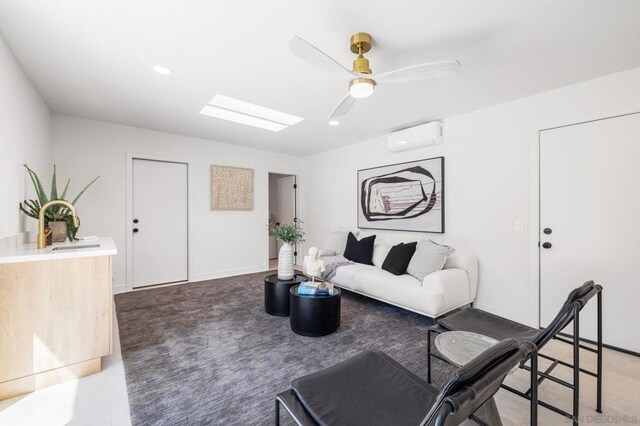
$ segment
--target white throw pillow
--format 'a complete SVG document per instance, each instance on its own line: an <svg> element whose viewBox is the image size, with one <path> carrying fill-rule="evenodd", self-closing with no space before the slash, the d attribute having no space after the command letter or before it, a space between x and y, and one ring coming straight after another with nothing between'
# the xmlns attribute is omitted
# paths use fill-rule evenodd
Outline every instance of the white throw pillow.
<svg viewBox="0 0 640 426"><path fill-rule="evenodd" d="M321 251L321 256L329 256L340 255L344 254L348 233L347 231L327 231L324 236L321 244L319 248ZM356 237L358 236L358 232L353 232Z"/></svg>
<svg viewBox="0 0 640 426"><path fill-rule="evenodd" d="M426 275L441 270L444 266L448 257L456 250L449 246L438 244L430 240L421 240L411 260L407 269L407 273L415 277L422 283Z"/></svg>
<svg viewBox="0 0 640 426"><path fill-rule="evenodd" d="M372 262L376 267L381 268L391 248L391 246L382 244L375 244L373 251Z"/></svg>

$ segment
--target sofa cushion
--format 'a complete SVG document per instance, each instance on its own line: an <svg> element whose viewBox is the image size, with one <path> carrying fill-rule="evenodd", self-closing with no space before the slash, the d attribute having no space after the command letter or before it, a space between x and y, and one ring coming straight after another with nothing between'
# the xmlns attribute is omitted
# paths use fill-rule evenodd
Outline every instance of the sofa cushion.
<svg viewBox="0 0 640 426"><path fill-rule="evenodd" d="M355 290L380 300L432 316L436 316L447 309L444 296L437 288L421 286L419 282L413 277L407 274L397 276L383 270L375 268L373 271L367 271L358 276L354 284Z"/></svg>
<svg viewBox="0 0 640 426"><path fill-rule="evenodd" d="M406 272L421 281L429 274L438 271L443 268L449 255L450 255L455 251L452 247L438 244L430 240L422 240L418 246L407 268Z"/></svg>
<svg viewBox="0 0 640 426"><path fill-rule="evenodd" d="M397 276L373 266L356 263L338 268L332 282L343 288L361 293L389 303L407 308L433 317L473 301L469 293L469 282L466 271L457 268L438 271L427 276L422 284L412 276L407 274Z"/></svg>
<svg viewBox="0 0 640 426"><path fill-rule="evenodd" d="M331 282L349 290L353 290L360 291L353 287L359 282L361 277L369 271L374 270L380 271L381 270L373 266L356 263L353 264L339 267L331 281Z"/></svg>
<svg viewBox="0 0 640 426"><path fill-rule="evenodd" d="M415 241L411 243L401 243L392 247L389 252L383 263L382 268L383 269L395 275L401 275L405 274L412 257L415 253L417 244Z"/></svg>
<svg viewBox="0 0 640 426"><path fill-rule="evenodd" d="M321 255L326 256L342 255L345 250L348 232L344 231L327 231L324 236L319 248L321 251ZM358 236L358 231L353 235Z"/></svg>
<svg viewBox="0 0 640 426"><path fill-rule="evenodd" d="M375 267L381 268L383 263L385 260L391 248L389 245L379 244L375 244L372 258L372 262Z"/></svg>
<svg viewBox="0 0 640 426"><path fill-rule="evenodd" d="M351 261L368 265L373 265L372 261L373 251L376 235L363 238L359 240L350 232L347 238L346 249L345 247L344 257Z"/></svg>

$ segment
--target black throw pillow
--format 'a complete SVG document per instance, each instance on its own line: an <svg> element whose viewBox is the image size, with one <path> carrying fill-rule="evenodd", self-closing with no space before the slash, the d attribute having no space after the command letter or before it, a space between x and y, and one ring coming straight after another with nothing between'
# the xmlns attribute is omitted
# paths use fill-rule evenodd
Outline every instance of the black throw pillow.
<svg viewBox="0 0 640 426"><path fill-rule="evenodd" d="M386 257L381 268L395 275L401 275L405 274L412 257L416 250L417 242L407 243L401 243L392 247Z"/></svg>
<svg viewBox="0 0 640 426"><path fill-rule="evenodd" d="M348 234L346 246L344 253L344 257L351 261L368 265L373 265L372 260L375 239L376 235L369 236L358 241L356 237L351 232Z"/></svg>

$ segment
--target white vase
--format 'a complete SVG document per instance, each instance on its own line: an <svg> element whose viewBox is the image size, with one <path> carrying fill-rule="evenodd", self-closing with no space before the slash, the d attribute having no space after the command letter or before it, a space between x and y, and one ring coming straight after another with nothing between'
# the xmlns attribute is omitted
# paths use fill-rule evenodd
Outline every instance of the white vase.
<svg viewBox="0 0 640 426"><path fill-rule="evenodd" d="M284 241L279 251L278 262L278 278L282 280L288 280L293 279L294 275L294 250L291 244Z"/></svg>

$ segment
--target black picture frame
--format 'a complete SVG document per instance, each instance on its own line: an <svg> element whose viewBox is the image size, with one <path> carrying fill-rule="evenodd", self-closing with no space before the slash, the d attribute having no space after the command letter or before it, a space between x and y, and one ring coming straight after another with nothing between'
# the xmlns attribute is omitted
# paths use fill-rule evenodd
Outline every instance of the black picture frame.
<svg viewBox="0 0 640 426"><path fill-rule="evenodd" d="M357 170L357 192L358 196L356 202L357 225L359 229L365 229L388 230L406 232L417 232L445 234L445 165L444 156L429 158L379 166ZM368 187L364 186L366 181L374 179L382 180L399 179L406 181L403 177L393 176L394 173L398 174L417 173L424 174L433 179L433 185L432 192L425 201L429 200L423 210L429 208L424 212L420 210L413 212L409 206L402 214L398 213L390 214L365 212L369 203L370 189L374 183L369 182ZM434 213L436 217L426 217L430 213ZM374 175L370 172L377 171L382 174ZM431 166L433 171L428 171ZM422 194L426 195L423 189ZM369 192L364 192L368 188Z"/></svg>

